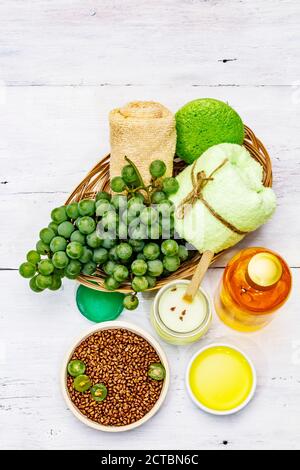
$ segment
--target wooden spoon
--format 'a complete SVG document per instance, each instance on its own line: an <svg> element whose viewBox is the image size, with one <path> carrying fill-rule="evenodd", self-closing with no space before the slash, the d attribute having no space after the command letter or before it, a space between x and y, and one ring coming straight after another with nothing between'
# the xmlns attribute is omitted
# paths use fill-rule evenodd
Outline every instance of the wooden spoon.
<svg viewBox="0 0 300 470"><path fill-rule="evenodd" d="M205 275L214 256L214 252L208 250L203 253L195 272L187 288L183 297L184 300L191 303L193 300Z"/></svg>

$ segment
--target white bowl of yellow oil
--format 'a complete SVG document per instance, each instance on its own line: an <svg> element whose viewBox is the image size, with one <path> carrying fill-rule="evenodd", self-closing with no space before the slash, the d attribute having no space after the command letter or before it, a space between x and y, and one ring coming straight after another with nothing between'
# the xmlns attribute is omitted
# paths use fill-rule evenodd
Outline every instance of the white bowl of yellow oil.
<svg viewBox="0 0 300 470"><path fill-rule="evenodd" d="M237 348L226 344L212 344L197 351L193 356L189 362L186 373L186 386L189 394L193 402L201 409L209 413L216 415L229 415L241 411L252 399L256 390L257 380L255 368L250 358Z"/></svg>

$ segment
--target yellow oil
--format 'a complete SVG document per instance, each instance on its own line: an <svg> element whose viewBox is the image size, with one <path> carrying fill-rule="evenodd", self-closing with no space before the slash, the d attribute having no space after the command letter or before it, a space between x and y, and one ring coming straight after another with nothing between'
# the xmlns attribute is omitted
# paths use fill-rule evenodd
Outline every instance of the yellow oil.
<svg viewBox="0 0 300 470"><path fill-rule="evenodd" d="M217 314L223 322L234 329L243 332L250 332L258 330L266 326L274 318L274 312L284 304L288 297L291 290L292 280L290 269L283 259L277 254L265 248L259 247L251 247L241 251L232 258L225 269L221 283L215 297L215 306Z"/></svg>
<svg viewBox="0 0 300 470"><path fill-rule="evenodd" d="M196 400L209 409L216 411L230 411L238 407L244 403L250 394L253 386L254 379L252 369L247 359L241 353L234 349L227 346L215 346L205 350L196 357L191 366L189 375L189 379L191 390Z"/></svg>

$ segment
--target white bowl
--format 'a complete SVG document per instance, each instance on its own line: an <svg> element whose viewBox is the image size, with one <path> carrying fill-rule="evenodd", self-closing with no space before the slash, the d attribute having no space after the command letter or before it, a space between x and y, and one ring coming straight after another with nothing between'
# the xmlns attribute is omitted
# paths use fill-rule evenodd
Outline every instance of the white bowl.
<svg viewBox="0 0 300 470"><path fill-rule="evenodd" d="M223 343L214 343L206 346L200 349L193 355L188 364L186 372L185 381L187 390L189 395L192 400L199 408L208 413L221 416L230 415L238 412L248 405L248 404L252 399L254 395L256 389L257 383L257 377L255 368L251 359L241 350L235 346L229 344ZM251 390L247 398L242 404L237 407L230 410L222 411L212 409L207 407L197 400L192 391L190 385L189 378L191 366L196 357L203 352L208 349L215 347L221 347L219 346L231 348L242 354L249 364L251 369L253 378L253 382Z"/></svg>
<svg viewBox="0 0 300 470"><path fill-rule="evenodd" d="M76 418L88 426L97 430L108 432L121 432L133 429L143 424L155 415L165 400L169 385L170 379L170 371L166 355L160 345L149 333L137 326L123 321L110 321L95 325L94 325L76 340L68 351L63 362L61 373L61 385L62 393L68 407ZM151 410L139 420L131 424L122 426L107 426L99 424L84 416L74 404L71 399L67 387L67 366L77 346L89 336L96 332L107 329L117 329L121 328L137 334L145 339L155 350L159 356L161 361L165 368L166 374L160 396Z"/></svg>

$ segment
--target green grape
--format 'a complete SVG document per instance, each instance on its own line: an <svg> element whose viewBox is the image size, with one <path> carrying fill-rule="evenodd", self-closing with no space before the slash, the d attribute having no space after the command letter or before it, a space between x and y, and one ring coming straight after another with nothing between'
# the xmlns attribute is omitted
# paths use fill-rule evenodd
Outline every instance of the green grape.
<svg viewBox="0 0 300 470"><path fill-rule="evenodd" d="M147 239L147 227L144 225L140 223L139 225L134 224L136 223L131 223L128 229L128 233L131 240L136 240L140 241L146 239Z"/></svg>
<svg viewBox="0 0 300 470"><path fill-rule="evenodd" d="M114 271L113 272L113 276L116 281L121 282L125 281L128 277L129 276L129 272L125 265L117 265Z"/></svg>
<svg viewBox="0 0 300 470"><path fill-rule="evenodd" d="M132 255L132 251L133 253L132 247L128 244L130 243L122 242L117 247L116 253L117 253L118 258L120 258L122 260L128 260Z"/></svg>
<svg viewBox="0 0 300 470"><path fill-rule="evenodd" d="M38 269L39 273L45 276L47 276L53 273L54 269L54 266L51 260L47 259L43 259L45 260L41 260L38 264Z"/></svg>
<svg viewBox="0 0 300 470"><path fill-rule="evenodd" d="M83 265L82 272L85 275L93 275L95 272L97 267L95 263L93 261L89 261Z"/></svg>
<svg viewBox="0 0 300 470"><path fill-rule="evenodd" d="M169 256L173 256L178 254L179 247L176 241L171 239L167 239L169 240L164 240L161 245L161 250L164 255Z"/></svg>
<svg viewBox="0 0 300 470"><path fill-rule="evenodd" d="M116 210L118 210L122 211L126 209L127 203L127 198L126 196L117 194L118 195L113 195L111 199L111 203Z"/></svg>
<svg viewBox="0 0 300 470"><path fill-rule="evenodd" d="M61 277L59 278L63 278L65 275L65 271L66 270L62 269L55 268L53 272L53 275L57 275Z"/></svg>
<svg viewBox="0 0 300 470"><path fill-rule="evenodd" d="M151 200L153 204L159 204L167 199L167 198L166 194L162 191L156 190L158 191L154 191L151 196Z"/></svg>
<svg viewBox="0 0 300 470"><path fill-rule="evenodd" d="M127 229L127 225L126 224L121 222L118 227L118 230L117 234L120 240L126 240L128 235Z"/></svg>
<svg viewBox="0 0 300 470"><path fill-rule="evenodd" d="M146 262L146 259L143 253L139 252L141 253L138 253L136 259L145 260Z"/></svg>
<svg viewBox="0 0 300 470"><path fill-rule="evenodd" d="M180 264L180 260L178 256L164 256L163 260L163 264L165 269L170 272L174 272L179 268Z"/></svg>
<svg viewBox="0 0 300 470"><path fill-rule="evenodd" d="M114 269L115 269L117 265L114 261L108 260L102 267L102 268L106 274L110 276L113 275Z"/></svg>
<svg viewBox="0 0 300 470"><path fill-rule="evenodd" d="M158 219L158 214L156 210L152 207L147 207L141 212L140 217L141 221L146 225L150 225L155 223Z"/></svg>
<svg viewBox="0 0 300 470"><path fill-rule="evenodd" d="M79 275L74 275L68 272L66 268L64 271L65 271L65 277L71 280L75 280L78 276Z"/></svg>
<svg viewBox="0 0 300 470"><path fill-rule="evenodd" d="M123 211L120 215L120 220L121 218L120 222L126 224L126 227L129 223L128 210Z"/></svg>
<svg viewBox="0 0 300 470"><path fill-rule="evenodd" d="M117 224L118 220L118 215L114 212L110 211L103 216L101 223L102 227L107 231L116 231Z"/></svg>
<svg viewBox="0 0 300 470"><path fill-rule="evenodd" d="M106 233L106 237L108 238L104 238L102 242L102 247L108 250L115 246L116 245L116 241L107 231Z"/></svg>
<svg viewBox="0 0 300 470"><path fill-rule="evenodd" d="M123 300L123 305L125 309L130 310L134 310L138 307L139 303L139 301L136 295L132 294L126 294Z"/></svg>
<svg viewBox="0 0 300 470"><path fill-rule="evenodd" d="M60 223L65 221L68 220L68 216L66 212L66 208L65 206L61 206L52 210L51 214L51 218L55 223L60 224Z"/></svg>
<svg viewBox="0 0 300 470"><path fill-rule="evenodd" d="M165 267L161 277L166 277L170 275L170 271L168 271Z"/></svg>
<svg viewBox="0 0 300 470"><path fill-rule="evenodd" d="M82 199L78 204L78 209L80 216L92 216L95 212L95 201L91 199Z"/></svg>
<svg viewBox="0 0 300 470"><path fill-rule="evenodd" d="M178 254L179 257L181 262L183 262L187 260L189 255L188 252L187 248L183 245L179 245Z"/></svg>
<svg viewBox="0 0 300 470"><path fill-rule="evenodd" d="M52 257L52 262L55 268L60 269L64 269L67 265L69 263L69 259L65 252L63 251L58 251L54 253Z"/></svg>
<svg viewBox="0 0 300 470"><path fill-rule="evenodd" d="M135 205L144 205L144 198L142 194L140 193L134 193L134 195L128 200L127 205L128 209Z"/></svg>
<svg viewBox="0 0 300 470"><path fill-rule="evenodd" d="M41 260L41 256L40 255L37 251L33 250L30 250L27 254L26 258L28 262L34 265L38 265L36 264Z"/></svg>
<svg viewBox="0 0 300 470"><path fill-rule="evenodd" d="M78 218L80 214L79 213L78 204L77 202L73 202L73 203L67 205L66 207L66 211L67 215L70 219L74 220Z"/></svg>
<svg viewBox="0 0 300 470"><path fill-rule="evenodd" d="M49 245L51 241L55 236L55 232L51 229L47 227L42 229L39 234L40 239L46 244Z"/></svg>
<svg viewBox="0 0 300 470"><path fill-rule="evenodd" d="M53 275L52 278L52 282L50 286L49 287L50 290L54 291L60 289L62 285L61 277L57 275Z"/></svg>
<svg viewBox="0 0 300 470"><path fill-rule="evenodd" d="M75 230L71 235L70 237L70 241L73 242L73 241L76 242L81 243L83 246L86 242L86 238L79 230Z"/></svg>
<svg viewBox="0 0 300 470"><path fill-rule="evenodd" d="M145 242L141 240L130 239L129 242L129 243L132 247L134 252L138 253L142 251L145 245Z"/></svg>
<svg viewBox="0 0 300 470"><path fill-rule="evenodd" d="M170 177L164 179L162 186L163 191L168 195L174 194L178 191L179 187L179 184L176 178Z"/></svg>
<svg viewBox="0 0 300 470"><path fill-rule="evenodd" d="M118 176L112 178L110 185L113 192L119 193L123 192L126 188L126 184L122 177Z"/></svg>
<svg viewBox="0 0 300 470"><path fill-rule="evenodd" d="M119 288L120 284L114 277L110 276L106 278L104 282L104 285L107 290L115 290Z"/></svg>
<svg viewBox="0 0 300 470"><path fill-rule="evenodd" d="M75 225L77 228L78 230L79 223L82 218L82 217L79 216L75 221Z"/></svg>
<svg viewBox="0 0 300 470"><path fill-rule="evenodd" d="M146 278L148 282L148 289L151 289L155 287L156 285L156 278L152 276L148 275L146 275Z"/></svg>
<svg viewBox="0 0 300 470"><path fill-rule="evenodd" d="M48 224L48 228L52 230L53 230L53 231L55 234L56 236L58 232L57 233L58 228L58 224L52 221Z"/></svg>
<svg viewBox="0 0 300 470"><path fill-rule="evenodd" d="M36 271L36 266L33 264L29 262L25 262L20 265L19 270L20 275L25 278L31 278L35 275Z"/></svg>
<svg viewBox="0 0 300 470"><path fill-rule="evenodd" d="M47 244L46 244L40 240L39 240L36 245L36 250L39 254L44 255L48 254L50 251L50 246Z"/></svg>
<svg viewBox="0 0 300 470"><path fill-rule="evenodd" d="M95 231L90 234L87 235L86 239L87 245L91 247L92 248L98 248L101 246L102 240L98 237L97 232L98 231Z"/></svg>
<svg viewBox="0 0 300 470"><path fill-rule="evenodd" d="M119 259L117 253L117 246L114 246L110 248L109 251L108 256L109 254L109 260L114 261L118 261Z"/></svg>
<svg viewBox="0 0 300 470"><path fill-rule="evenodd" d="M165 174L166 170L166 166L164 162L160 160L155 160L151 162L150 167L150 173L153 178L157 178L161 177Z"/></svg>
<svg viewBox="0 0 300 470"><path fill-rule="evenodd" d="M125 165L122 170L122 179L123 179L125 183L130 184L135 183L137 180L138 179L137 174L134 168L129 164L130 165Z"/></svg>
<svg viewBox="0 0 300 470"><path fill-rule="evenodd" d="M68 278L68 275L75 276L77 277L81 271L82 267L82 266L79 260L73 259L72 258L69 263L65 269L65 273Z"/></svg>
<svg viewBox="0 0 300 470"><path fill-rule="evenodd" d="M109 201L111 197L111 196L108 192L104 191L101 191L97 193L96 197L96 201L102 200L106 200Z"/></svg>
<svg viewBox="0 0 300 470"><path fill-rule="evenodd" d="M102 226L101 227L101 222L102 221L98 222L96 230L99 237L102 241L102 245L104 242L110 247L115 245L117 241L116 237L116 233L113 231L108 231L104 230Z"/></svg>
<svg viewBox="0 0 300 470"><path fill-rule="evenodd" d="M41 289L37 286L36 281L36 277L38 276L35 276L31 278L29 282L29 287L30 285L31 290L38 293L43 291L43 289Z"/></svg>
<svg viewBox="0 0 300 470"><path fill-rule="evenodd" d="M137 191L134 193L134 197L140 199L140 201L144 203L145 202L145 198L143 194L141 193L143 192Z"/></svg>
<svg viewBox="0 0 300 470"><path fill-rule="evenodd" d="M154 240L158 240L162 235L162 229L159 223L153 223L155 224L151 224L151 225L148 229L148 234L150 239Z"/></svg>
<svg viewBox="0 0 300 470"><path fill-rule="evenodd" d="M84 264L87 263L92 260L93 255L93 251L88 247L87 246L83 246L83 252L80 258L79 259L80 262Z"/></svg>
<svg viewBox="0 0 300 470"><path fill-rule="evenodd" d="M36 285L38 288L43 290L50 287L52 283L52 276L50 275L46 275L38 274L36 277Z"/></svg>
<svg viewBox="0 0 300 470"><path fill-rule="evenodd" d="M160 248L158 244L151 242L147 244L146 244L143 250L143 253L146 259L149 260L153 260L159 257L160 253Z"/></svg>
<svg viewBox="0 0 300 470"><path fill-rule="evenodd" d="M129 215L128 210L127 208L126 210L121 213L120 214L120 223L124 224L128 227L133 220L134 222L137 218L137 216L132 215L134 214Z"/></svg>
<svg viewBox="0 0 300 470"><path fill-rule="evenodd" d="M171 238L174 230L174 218L173 214L171 214L167 216L163 216L161 219L161 223L163 238Z"/></svg>
<svg viewBox="0 0 300 470"><path fill-rule="evenodd" d="M77 242L71 242L67 245L66 250L66 252L69 258L74 259L78 259L82 256L83 252L83 247L81 243Z"/></svg>
<svg viewBox="0 0 300 470"><path fill-rule="evenodd" d="M69 221L65 221L58 225L58 234L63 237L67 239L69 239L72 233L74 232L75 228L73 224Z"/></svg>
<svg viewBox="0 0 300 470"><path fill-rule="evenodd" d="M108 250L104 248L98 248L94 250L93 256L93 260L97 265L105 263L108 259Z"/></svg>
<svg viewBox="0 0 300 470"><path fill-rule="evenodd" d="M168 218L174 211L174 205L170 200L166 199L167 200L163 201L156 206L156 210L158 211L162 218Z"/></svg>
<svg viewBox="0 0 300 470"><path fill-rule="evenodd" d="M64 238L60 236L56 236L51 240L50 247L51 251L54 253L58 251L65 251L67 246L67 242Z"/></svg>
<svg viewBox="0 0 300 470"><path fill-rule="evenodd" d="M148 274L153 277L158 277L162 275L164 268L162 261L158 259L154 259L156 260L151 260L147 262L147 267L148 269L147 274Z"/></svg>
<svg viewBox="0 0 300 470"><path fill-rule="evenodd" d="M122 218L125 223L130 224L133 222L136 224L139 223L139 218L141 214L145 207L144 205L140 204L133 204L127 211L127 213L124 213Z"/></svg>
<svg viewBox="0 0 300 470"><path fill-rule="evenodd" d="M85 235L87 235L95 231L96 225L95 220L92 218L88 216L85 216L81 217L78 223L78 228L81 233Z"/></svg>
<svg viewBox="0 0 300 470"><path fill-rule="evenodd" d="M102 217L108 213L110 212L114 212L115 210L115 208L109 201L105 200L101 200L97 203L96 214L98 217Z"/></svg>
<svg viewBox="0 0 300 470"><path fill-rule="evenodd" d="M141 259L135 259L131 265L131 270L134 275L139 276L143 276L146 272L148 267L146 261L145 261Z"/></svg>
<svg viewBox="0 0 300 470"><path fill-rule="evenodd" d="M135 276L132 281L131 285L134 291L136 292L140 292L145 291L148 287L148 282L146 277L144 276Z"/></svg>

